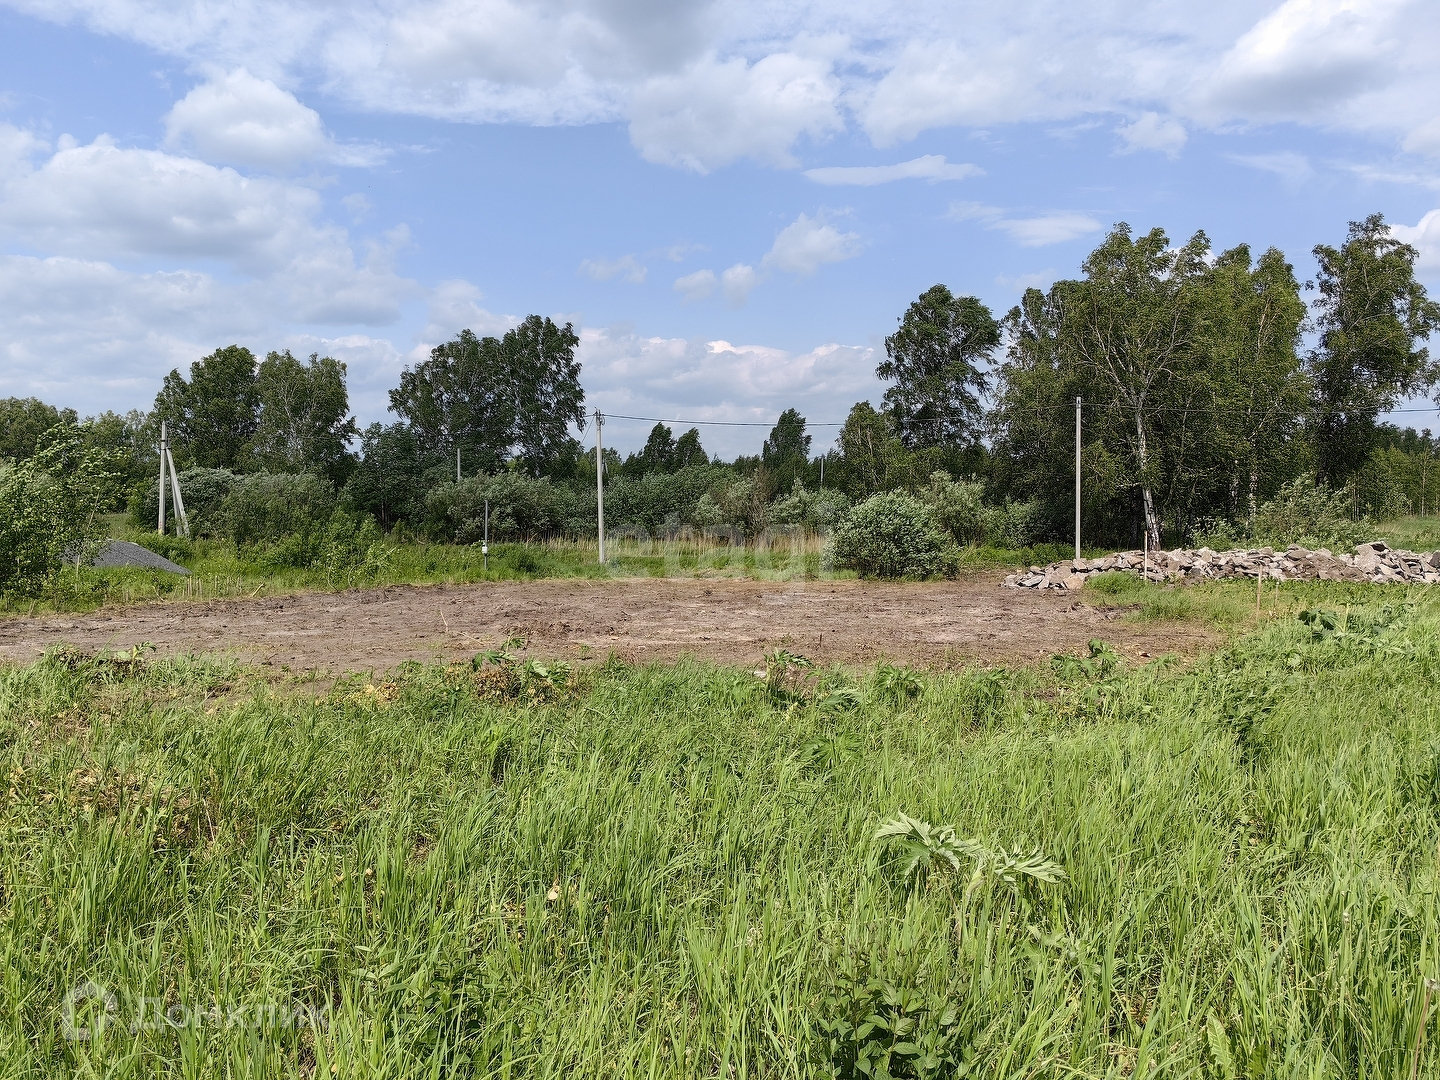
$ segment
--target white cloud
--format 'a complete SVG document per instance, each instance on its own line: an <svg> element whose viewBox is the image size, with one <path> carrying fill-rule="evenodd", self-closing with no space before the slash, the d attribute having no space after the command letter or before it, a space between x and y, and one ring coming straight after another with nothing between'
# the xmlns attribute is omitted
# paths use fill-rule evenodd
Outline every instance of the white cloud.
<svg viewBox="0 0 1440 1080"><path fill-rule="evenodd" d="M1440 158L1440 116L1416 127L1407 134L1402 144L1404 149L1412 153L1424 154L1431 157Z"/></svg>
<svg viewBox="0 0 1440 1080"><path fill-rule="evenodd" d="M1391 224L1390 231L1395 238L1418 249L1420 253L1416 268L1423 272L1432 273L1440 272L1440 208L1426 213L1414 227L1401 224Z"/></svg>
<svg viewBox="0 0 1440 1080"><path fill-rule="evenodd" d="M635 90L630 109L630 139L647 160L705 173L743 157L786 168L797 164L790 147L804 134L817 141L844 128L837 107L840 89L825 59L784 52L770 54L752 64L738 57L723 62L707 55L679 74L656 76Z"/></svg>
<svg viewBox="0 0 1440 1080"><path fill-rule="evenodd" d="M1139 150L1151 150L1161 152L1172 158L1176 158L1188 139L1184 125L1171 117L1163 117L1153 111L1146 111L1131 123L1118 127L1117 132L1125 142L1124 153Z"/></svg>
<svg viewBox="0 0 1440 1080"><path fill-rule="evenodd" d="M944 155L927 155L894 165L811 168L805 171L807 178L823 184L869 186L905 179L923 179L933 182L943 180L958 180L984 174L984 170L973 164L949 164Z"/></svg>
<svg viewBox="0 0 1440 1080"><path fill-rule="evenodd" d="M345 165L369 165L381 159L384 154L375 147L347 146L335 143L325 131L318 113L269 80L257 78L241 67L193 88L165 117L167 144L173 148L192 149L204 159L282 171L313 160Z"/></svg>
<svg viewBox="0 0 1440 1080"><path fill-rule="evenodd" d="M628 282L637 284L645 282L648 268L633 254L626 254L614 260L582 260L578 271L595 281L604 282L619 277Z"/></svg>
<svg viewBox="0 0 1440 1080"><path fill-rule="evenodd" d="M1032 247L1043 246L1079 238L1102 230L1103 226L1089 215L1070 211L1057 211L1029 217L1011 217L1001 208L973 202L957 202L952 204L946 216L953 221L977 220L983 223L986 228L1003 232L1021 246Z"/></svg>
<svg viewBox="0 0 1440 1080"><path fill-rule="evenodd" d="M826 221L823 214L812 219L802 212L796 220L778 234L770 250L762 259L762 266L803 275L813 274L821 265L848 260L860 253L860 237L854 233L843 233Z"/></svg>
<svg viewBox="0 0 1440 1080"><path fill-rule="evenodd" d="M1022 293L1031 288L1046 290L1056 279L1057 275L1053 268L1047 268L1039 271L1011 276L1003 275L996 275L995 282L1007 290L1016 293Z"/></svg>
<svg viewBox="0 0 1440 1080"><path fill-rule="evenodd" d="M1241 165L1278 176L1290 187L1298 187L1315 175L1307 156L1288 151L1268 154L1225 154L1227 159Z"/></svg>
<svg viewBox="0 0 1440 1080"><path fill-rule="evenodd" d="M738 263L723 271L720 280L721 286L731 306L736 307L742 306L761 279L752 265L742 263Z"/></svg>
<svg viewBox="0 0 1440 1080"><path fill-rule="evenodd" d="M664 4L585 0L388 0L366 5L339 5L326 0L169 0L5 0L11 7L54 22L80 22L98 32L135 41L200 70L245 70L281 86L312 85L358 108L476 122L563 123L629 122L634 143L648 159L704 171L741 158L793 166L797 141L825 139L852 119L878 145L891 145L936 127L1078 120L1107 113L1134 121L1149 111L1190 128L1286 120L1401 139L1434 120L1440 82L1432 51L1440 28L1440 6L1426 0L1287 0L1258 7L1250 0L1213 0L1203 11L1169 0L1098 6L1049 0L1009 5L866 5L829 0L801 5L685 0ZM1160 122L1155 133L1133 130L1135 137L1179 139ZM302 122L292 133L303 143L314 131Z"/></svg>
<svg viewBox="0 0 1440 1080"><path fill-rule="evenodd" d="M798 405L811 422L843 421L852 403L867 396L877 401L882 389L874 376L875 356L873 348L831 343L798 353L763 345L734 344L723 340L645 337L627 329L584 328L579 349L588 404L594 404L604 412L698 420L771 424L783 409ZM701 427L705 449L727 455L756 452L767 431L763 428ZM606 422L606 441L623 451L643 445L650 422ZM838 427L815 428L815 449L823 448L833 440Z"/></svg>
<svg viewBox="0 0 1440 1080"><path fill-rule="evenodd" d="M696 301L707 298L714 292L717 282L716 276L711 269L703 269L676 279L673 285L674 290L681 293L686 302Z"/></svg>

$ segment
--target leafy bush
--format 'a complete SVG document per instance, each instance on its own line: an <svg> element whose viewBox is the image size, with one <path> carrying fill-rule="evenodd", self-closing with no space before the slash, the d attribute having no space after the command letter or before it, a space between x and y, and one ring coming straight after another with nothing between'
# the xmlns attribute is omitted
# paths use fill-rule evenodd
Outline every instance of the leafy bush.
<svg viewBox="0 0 1440 1080"><path fill-rule="evenodd" d="M959 561L949 539L936 524L928 506L905 492L895 491L872 496L856 506L832 533L830 557L834 565L855 570L863 576L887 578L922 578L954 573Z"/></svg>
<svg viewBox="0 0 1440 1080"><path fill-rule="evenodd" d="M950 534L957 543L968 545L982 543L988 538L990 513L982 503L983 485L974 481L955 481L942 469L931 474L928 487L920 493L930 508L936 524Z"/></svg>
<svg viewBox="0 0 1440 1080"><path fill-rule="evenodd" d="M314 537L329 520L336 504L335 492L329 483L311 474L280 474L258 473L238 478L221 507L221 532L238 545L294 538L292 545L304 546L302 542ZM305 558L299 565L308 565L309 558Z"/></svg>
<svg viewBox="0 0 1440 1080"><path fill-rule="evenodd" d="M64 560L83 558L85 545L102 537L103 511L111 500L118 476L112 469L109 456L102 451L84 448L79 429L73 425L59 425L44 433L33 456L15 465L0 464L0 591L32 596L41 594L55 580Z"/></svg>
<svg viewBox="0 0 1440 1080"><path fill-rule="evenodd" d="M1046 521L1042 505L1036 498L1017 503L1007 499L1004 505L987 510L985 531L988 543L1012 549L1032 547L1045 537Z"/></svg>
<svg viewBox="0 0 1440 1080"><path fill-rule="evenodd" d="M1350 500L1346 493L1332 491L1309 476L1302 476L1282 486L1276 498L1261 505L1256 514L1254 542L1279 547L1293 542L1309 548L1327 547L1339 551L1348 551L1368 538L1373 529L1369 519L1354 520L1349 513Z"/></svg>
<svg viewBox="0 0 1440 1080"><path fill-rule="evenodd" d="M797 526L813 532L828 533L850 508L850 501L844 494L835 489L807 490L797 478L790 493L779 497L772 501L767 512L768 524L779 526Z"/></svg>
<svg viewBox="0 0 1440 1080"><path fill-rule="evenodd" d="M215 469L195 467L178 473L180 489L193 537L220 535L224 530L223 503L240 478L228 469ZM129 509L132 520L138 528L153 529L158 517L158 478L131 498ZM171 496L167 487L167 521L176 517Z"/></svg>
<svg viewBox="0 0 1440 1080"><path fill-rule="evenodd" d="M494 476L468 477L457 483L444 483L429 493L426 499L427 518L432 529L461 543L477 543L483 539L485 527L485 502L489 499L489 536L492 541L531 539L549 535L579 533L583 522L581 501L570 488L554 484L547 478L534 479L519 473L504 472Z"/></svg>

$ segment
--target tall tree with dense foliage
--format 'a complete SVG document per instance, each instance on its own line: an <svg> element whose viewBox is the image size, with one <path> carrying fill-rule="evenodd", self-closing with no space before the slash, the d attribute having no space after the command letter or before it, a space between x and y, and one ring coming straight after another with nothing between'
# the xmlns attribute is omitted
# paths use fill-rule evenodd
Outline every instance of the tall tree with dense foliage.
<svg viewBox="0 0 1440 1080"><path fill-rule="evenodd" d="M833 479L852 500L859 501L874 493L888 491L911 484L914 480L914 455L907 450L895 431L893 417L877 410L866 400L853 406L837 438L840 461L839 475Z"/></svg>
<svg viewBox="0 0 1440 1080"><path fill-rule="evenodd" d="M74 410L57 408L33 397L24 399L12 397L0 400L0 460L22 460L31 457L45 432L61 424L74 424L79 420Z"/></svg>
<svg viewBox="0 0 1440 1080"><path fill-rule="evenodd" d="M478 337L467 328L453 340L432 349L430 359L402 372L399 387L390 391L391 409L411 424L428 448L453 458L458 447L465 471L493 472L513 456L535 475L571 452L569 426L584 427L584 395L574 354L579 341L570 323L558 328L550 319L532 315L500 339Z"/></svg>
<svg viewBox="0 0 1440 1080"><path fill-rule="evenodd" d="M255 465L272 472L312 472L338 485L344 482L354 464L347 445L360 431L349 413L345 363L313 353L307 362L298 360L289 351L269 353L259 366L256 381L256 392L260 407L258 426L251 443L250 458Z"/></svg>
<svg viewBox="0 0 1440 1080"><path fill-rule="evenodd" d="M986 375L979 365L988 364L1001 342L1000 327L987 306L974 296L954 297L945 285L936 284L920 296L907 310L896 333L885 339L886 357L877 367L877 376L893 385L885 392L884 405L895 420L900 437L908 448L970 445L978 434L981 417L981 398L987 387Z"/></svg>
<svg viewBox="0 0 1440 1080"><path fill-rule="evenodd" d="M169 372L155 401L152 418L156 428L162 420L167 423L177 464L216 468L240 469L257 428L259 408L254 355L245 347L234 345L222 348L192 364L188 382L177 369Z"/></svg>
<svg viewBox="0 0 1440 1080"><path fill-rule="evenodd" d="M1433 386L1437 374L1421 341L1440 325L1440 305L1430 299L1414 273L1417 249L1394 238L1380 213L1350 224L1345 244L1338 248L1323 244L1313 248L1319 267L1317 284L1320 295L1315 318L1320 337L1308 360L1316 395L1316 446L1321 477L1340 485L1362 464L1375 442L1376 419L1404 396Z"/></svg>

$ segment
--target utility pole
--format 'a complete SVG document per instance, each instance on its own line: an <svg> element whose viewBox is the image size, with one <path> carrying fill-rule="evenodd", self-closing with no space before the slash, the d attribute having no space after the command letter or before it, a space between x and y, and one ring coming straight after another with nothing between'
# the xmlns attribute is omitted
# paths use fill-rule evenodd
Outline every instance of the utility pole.
<svg viewBox="0 0 1440 1080"><path fill-rule="evenodd" d="M461 451L457 442L456 451L456 482L458 485L461 481Z"/></svg>
<svg viewBox="0 0 1440 1080"><path fill-rule="evenodd" d="M166 459L168 451L168 433L166 421L162 420L160 439L159 468L159 490L158 532L162 537L165 533L166 489Z"/></svg>
<svg viewBox="0 0 1440 1080"><path fill-rule="evenodd" d="M1075 400L1075 560L1081 559L1081 450L1082 446L1081 435L1082 418L1081 420L1082 400L1078 395Z"/></svg>
<svg viewBox="0 0 1440 1080"><path fill-rule="evenodd" d="M597 516L598 560L602 565L606 563L604 515L603 508L603 455L602 430L604 419L603 414L596 408L594 415L596 438L597 494Z"/></svg>

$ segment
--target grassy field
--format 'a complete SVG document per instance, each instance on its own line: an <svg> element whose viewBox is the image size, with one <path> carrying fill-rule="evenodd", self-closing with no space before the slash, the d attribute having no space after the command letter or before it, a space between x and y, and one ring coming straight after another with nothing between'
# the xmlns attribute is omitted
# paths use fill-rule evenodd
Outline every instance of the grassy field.
<svg viewBox="0 0 1440 1080"><path fill-rule="evenodd" d="M690 665L569 670L493 659L473 669L408 667L381 682L280 683L210 660L64 656L0 673L0 737L9 788L0 841L0 1054L6 1076L205 1077L784 1077L821 1076L1406 1078L1440 1073L1433 1041L1440 1002L1440 608L1419 589L1304 586L1305 616L1283 614L1191 670L1163 660L1128 670L1103 646L1040 670L817 672L777 655L768 675Z"/></svg>

